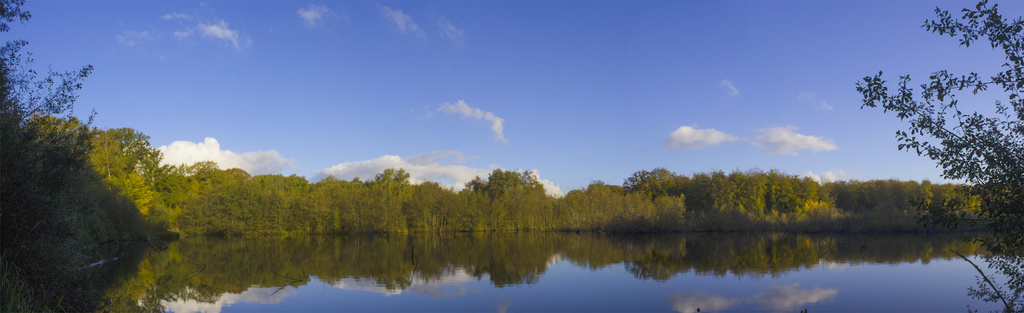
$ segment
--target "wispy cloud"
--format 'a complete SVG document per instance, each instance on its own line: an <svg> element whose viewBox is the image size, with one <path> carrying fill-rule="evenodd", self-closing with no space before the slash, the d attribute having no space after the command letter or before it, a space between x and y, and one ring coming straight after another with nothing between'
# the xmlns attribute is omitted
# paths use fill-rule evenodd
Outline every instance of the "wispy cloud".
<svg viewBox="0 0 1024 313"><path fill-rule="evenodd" d="M831 106L825 101L818 98L815 93L801 92L797 97L798 101L812 104L824 110L833 110L833 107Z"/></svg>
<svg viewBox="0 0 1024 313"><path fill-rule="evenodd" d="M491 129L494 133L494 141L507 145L510 143L505 138L503 132L503 126L504 120L490 112L486 112L479 109L471 107L462 100L461 100L454 104L448 103L447 102L440 106L437 110L450 114L458 114L465 118L470 118L478 120L483 119L491 122Z"/></svg>
<svg viewBox="0 0 1024 313"><path fill-rule="evenodd" d="M119 43L126 46L133 47L145 41L153 40L156 36L148 31L125 31L116 36Z"/></svg>
<svg viewBox="0 0 1024 313"><path fill-rule="evenodd" d="M442 36L451 40L456 48L461 47L463 43L464 31L445 19L442 19L437 23L440 28Z"/></svg>
<svg viewBox="0 0 1024 313"><path fill-rule="evenodd" d="M426 154L403 158L395 155L386 155L369 160L342 163L317 172L321 176L333 176L338 179L349 180L357 177L363 180L370 180L378 173L390 168L400 168L409 173L411 182L416 183L427 181L433 181L446 184L451 181L450 187L456 190L462 190L466 183L477 177L486 178L492 170L468 167L462 164L466 159L462 153L457 151L433 151ZM545 187L546 193L560 197L562 193L559 186L548 180L535 176ZM533 175L537 175L537 171L533 171Z"/></svg>
<svg viewBox="0 0 1024 313"><path fill-rule="evenodd" d="M426 39L426 34L413 20L410 16L404 13L400 10L394 10L386 6L381 6L381 14L390 21L393 22L397 30L402 33L411 33L417 37L422 39Z"/></svg>
<svg viewBox="0 0 1024 313"><path fill-rule="evenodd" d="M203 37L223 40L230 43L236 50L240 50L243 48L248 46L250 42L248 38L240 36L238 31L230 28L228 22L221 20L213 24L207 24L201 23L196 26Z"/></svg>
<svg viewBox="0 0 1024 313"><path fill-rule="evenodd" d="M718 84L722 87L726 88L727 95L730 97L735 97L739 95L740 91L736 88L732 82L727 79L724 79Z"/></svg>
<svg viewBox="0 0 1024 313"><path fill-rule="evenodd" d="M190 30L179 31L175 31L174 30L173 35L180 40L182 40L191 36L194 32L193 30L189 29Z"/></svg>
<svg viewBox="0 0 1024 313"><path fill-rule="evenodd" d="M837 150L837 147L830 138L812 136L799 134L795 132L798 128L790 126L767 128L757 130L760 134L752 139L752 144L769 154L782 154L796 156L800 150L825 151Z"/></svg>
<svg viewBox="0 0 1024 313"><path fill-rule="evenodd" d="M254 175L279 173L286 168L295 168L293 160L285 158L274 150L238 153L227 150L222 150L220 144L215 138L208 137L202 142L176 141L170 144L157 148L165 155L162 164L175 165L185 164L190 165L200 161L215 161L221 169L240 168Z"/></svg>
<svg viewBox="0 0 1024 313"><path fill-rule="evenodd" d="M191 20L192 16L187 14L175 12L174 12L163 15L161 18L163 20Z"/></svg>
<svg viewBox="0 0 1024 313"><path fill-rule="evenodd" d="M171 12L159 17L160 22L146 30L140 31L127 31L117 35L117 39L122 45L132 47L141 45L148 41L159 41L171 38L181 42L186 42L191 39L197 37L208 39L212 42L218 42L233 48L238 51L245 49L251 45L251 39L242 32L230 26L225 20L217 18L208 12L204 14L205 10L199 10L193 13ZM164 54L159 53L162 59Z"/></svg>
<svg viewBox="0 0 1024 313"><path fill-rule="evenodd" d="M671 132L665 142L665 146L670 149L698 149L726 142L731 142L739 140L739 138L717 130L712 128L710 129L699 129L689 126L682 126Z"/></svg>
<svg viewBox="0 0 1024 313"><path fill-rule="evenodd" d="M416 120L427 120L432 118L434 110L424 105L423 110L425 113L421 116L415 119ZM414 114L416 114L418 110L416 109L410 109L410 111Z"/></svg>
<svg viewBox="0 0 1024 313"><path fill-rule="evenodd" d="M307 7L299 9L297 12L299 16L303 19L304 23L307 27L313 27L326 16L334 15L334 12L327 7L323 5L309 4Z"/></svg>

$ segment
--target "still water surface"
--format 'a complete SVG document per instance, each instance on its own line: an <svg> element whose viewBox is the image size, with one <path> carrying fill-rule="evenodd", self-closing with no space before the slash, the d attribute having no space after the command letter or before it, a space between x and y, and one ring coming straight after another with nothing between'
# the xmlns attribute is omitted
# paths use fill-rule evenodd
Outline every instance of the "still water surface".
<svg viewBox="0 0 1024 313"><path fill-rule="evenodd" d="M905 235L850 235L828 236L787 235L687 234L619 236L594 234L538 233L386 236L328 236L282 239L220 238L188 238L170 244L167 250L138 250L107 266L111 284L105 291L109 298L108 311L233 312L697 312L777 312L939 312L964 312L969 306L982 312L1000 309L996 305L969 298L965 289L975 283L976 271L950 250L969 255L981 252L977 246L947 236Z"/></svg>

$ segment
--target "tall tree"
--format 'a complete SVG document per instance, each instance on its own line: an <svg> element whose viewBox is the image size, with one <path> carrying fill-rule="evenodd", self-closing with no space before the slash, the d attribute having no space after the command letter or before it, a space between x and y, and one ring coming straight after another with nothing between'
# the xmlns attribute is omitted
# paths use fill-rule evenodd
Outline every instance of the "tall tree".
<svg viewBox="0 0 1024 313"><path fill-rule="evenodd" d="M377 198L374 206L375 212L373 212L378 230L388 232L407 232L406 220L402 215L402 207L404 203L410 195L410 175L402 169L393 169L389 168L377 174L371 184L371 189Z"/></svg>
<svg viewBox="0 0 1024 313"><path fill-rule="evenodd" d="M95 136L92 141L92 148L90 154L90 162L96 171L136 204L142 214L148 216L152 208L160 202L156 193L157 181L162 179L169 171L169 167L160 165L162 154L159 150L150 147L149 136L130 128L117 128L105 130L94 130Z"/></svg>
<svg viewBox="0 0 1024 313"><path fill-rule="evenodd" d="M958 39L961 46L968 47L980 41L987 41L990 47L1003 52L1005 59L1000 71L985 77L975 72L959 75L942 70L932 73L917 95L910 85L910 75L899 76L896 92L890 92L881 72L858 83L857 90L863 97L862 107L882 107L883 112L894 111L899 119L909 121L908 129L895 132L899 150L914 151L935 160L943 170L943 177L954 180L964 180L970 184L969 192L983 201L976 220L959 213L942 204L919 202L925 214L925 221L953 229L965 220L983 224L993 235L984 239L986 247L998 254L1024 256L1024 100L1021 96L1024 91L1024 19L1008 20L999 13L997 4L989 5L987 0L982 0L973 8L962 9L960 18L954 18L950 12L936 8L937 20L927 20L922 27L929 31ZM1007 98L1009 105L997 100L994 105L995 115L981 113L960 102L960 94L977 94L991 88ZM1019 299L1024 291L1024 276L1018 256L1016 271L1004 272L1012 278L1009 284ZM1024 304L1014 305L1005 301L1007 311L1024 310Z"/></svg>
<svg viewBox="0 0 1024 313"><path fill-rule="evenodd" d="M1002 17L997 9L998 5L991 5L985 0L977 4L974 9L963 9L961 19L956 19L947 11L936 8L937 20L927 20L923 27L938 34L958 38L961 46L968 47L983 37L987 39L991 47L1005 53L1005 61L1001 66L1004 70L984 78L977 72L959 76L944 70L933 72L927 82L920 85L921 91L917 95L909 85L911 80L909 75L900 76L896 91L891 93L881 73L866 77L856 85L863 98L862 107L882 107L883 112L894 111L899 119L909 121L909 128L895 132L899 149L918 153L936 161L943 170L943 177L954 180L964 180L972 185L971 192L981 197L985 203L981 211L980 222L998 235L985 242L996 251L1024 249L1024 100L1021 96L1024 91L1024 21L1019 18L1011 21ZM995 101L995 115L986 115L961 104L959 96L966 92L975 94L994 88L1007 97L1009 105ZM928 207L930 221L954 228L959 220L936 207Z"/></svg>
<svg viewBox="0 0 1024 313"><path fill-rule="evenodd" d="M0 187L0 266L4 279L0 283L0 311L90 311L94 309L94 287L88 270L76 270L94 260L95 254L86 253L102 238L137 234L105 232L104 230L129 229L132 220L137 221L138 213L118 216L122 211L116 196L93 187L99 181L90 171L87 157L90 141L88 126L72 116L72 108L82 81L92 70L91 65L66 73L49 72L42 75L32 69L32 59L23 57L21 50L28 43L19 40L6 42L0 49ZM21 10L22 1L0 0L0 33L10 31L9 23L28 20L30 13ZM110 218L127 217L116 221Z"/></svg>
<svg viewBox="0 0 1024 313"><path fill-rule="evenodd" d="M106 177L119 176L124 176L132 172L136 172L147 177L146 181L155 181L155 172L160 171L160 163L163 154L158 150L151 147L149 140L149 136L130 128L115 128L104 130L96 130L90 160L97 171Z"/></svg>
<svg viewBox="0 0 1024 313"><path fill-rule="evenodd" d="M682 179L679 175L664 168L660 167L650 171L642 170L636 172L624 180L623 187L627 192L636 193L648 198L653 198L665 195L679 195L682 191L678 189Z"/></svg>

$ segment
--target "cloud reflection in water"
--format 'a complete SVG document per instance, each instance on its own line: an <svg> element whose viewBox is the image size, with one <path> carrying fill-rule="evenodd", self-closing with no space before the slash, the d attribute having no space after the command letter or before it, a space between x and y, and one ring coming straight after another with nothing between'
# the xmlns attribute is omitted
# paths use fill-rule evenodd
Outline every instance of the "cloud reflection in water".
<svg viewBox="0 0 1024 313"><path fill-rule="evenodd" d="M466 295L469 291L479 291L462 285L467 282L479 280L487 276L479 278L472 275L463 269L455 269L446 275L438 278L425 278L417 277L412 279L411 284L403 289L390 289L379 284L371 279L365 279L343 278L330 283L322 282L342 290L373 292L389 296L394 295L400 295L404 293L424 295L436 299L450 299ZM161 301L161 305L168 311L179 313L187 312L192 313L220 313L223 308L238 303L277 304L287 297L298 293L295 287L288 286L284 288L266 288L252 287L240 293L223 293L215 302L203 302L191 299L173 301ZM315 277L310 281L316 281Z"/></svg>
<svg viewBox="0 0 1024 313"><path fill-rule="evenodd" d="M744 301L739 298L728 298L711 295L705 292L697 292L693 293L673 293L668 296L669 300L672 304L672 307L675 311L683 313L697 312L698 309L704 312L712 312L725 310Z"/></svg>
<svg viewBox="0 0 1024 313"><path fill-rule="evenodd" d="M221 312L222 308L237 303L278 304L285 298L291 295L295 294L296 288L288 286L284 288L250 288L240 293L224 293L213 303L202 302L191 299L185 300L179 300L171 302L160 300L161 304L167 311L179 313L187 312L204 313L217 313Z"/></svg>
<svg viewBox="0 0 1024 313"><path fill-rule="evenodd" d="M764 308L774 311L792 311L803 305L826 301L833 299L838 293L838 289L827 289L817 288L806 290L798 288L798 284L790 285L776 285L770 286L760 293L754 296L753 301L760 304Z"/></svg>
<svg viewBox="0 0 1024 313"><path fill-rule="evenodd" d="M390 289L377 283L371 279L360 279L346 278L335 281L330 284L336 288L346 290L351 290L372 292L387 295L399 295L405 293L424 295L436 299L447 299L459 297L465 295L468 291L476 291L461 284L472 281L477 281L487 277L487 275L477 277L463 269L455 269L443 277L431 278L414 277L411 281L410 285L404 288Z"/></svg>
<svg viewBox="0 0 1024 313"><path fill-rule="evenodd" d="M762 309L777 312L794 311L805 305L832 300L837 296L839 290L818 288L808 289L800 289L797 284L790 285L770 285L747 301L741 298L729 298L712 295L706 292L675 293L669 294L668 299L675 311L682 313L703 312L710 312L723 311L743 303L755 303L760 305Z"/></svg>

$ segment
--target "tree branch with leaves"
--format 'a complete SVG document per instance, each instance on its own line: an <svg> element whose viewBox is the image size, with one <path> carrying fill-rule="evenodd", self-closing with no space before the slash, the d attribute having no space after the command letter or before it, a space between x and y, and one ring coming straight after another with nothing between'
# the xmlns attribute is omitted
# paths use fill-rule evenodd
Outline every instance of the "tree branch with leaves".
<svg viewBox="0 0 1024 313"><path fill-rule="evenodd" d="M922 213L922 222L954 230L962 223L981 223L990 234L981 240L995 255L987 260L1010 278L1007 285L1015 291L1013 300L1018 300L1024 285L1020 261L1014 266L997 266L1024 254L1024 100L1021 96L1024 92L1024 19L1008 20L999 13L997 4L989 5L988 0L982 0L973 8L964 8L959 19L949 12L936 7L937 20L926 20L922 27L931 32L959 39L959 45L965 47L986 40L992 49L1001 50L1005 57L1002 70L986 77L974 72L958 76L942 69L932 73L917 94L910 84L910 75L900 76L895 92L891 92L881 72L857 82L857 91L863 95L862 107L882 107L883 112L893 111L901 121L909 122L907 129L895 132L899 149L927 156L943 169L943 178L967 182L966 195L980 199L981 205L976 213L957 212L950 203L933 203L917 202ZM975 95L994 89L1001 97L1005 96L1008 104L998 101L994 103L994 114L971 112L961 102L960 95ZM1024 303L1007 302L997 291L997 297L1005 302L1007 311L1024 310Z"/></svg>

